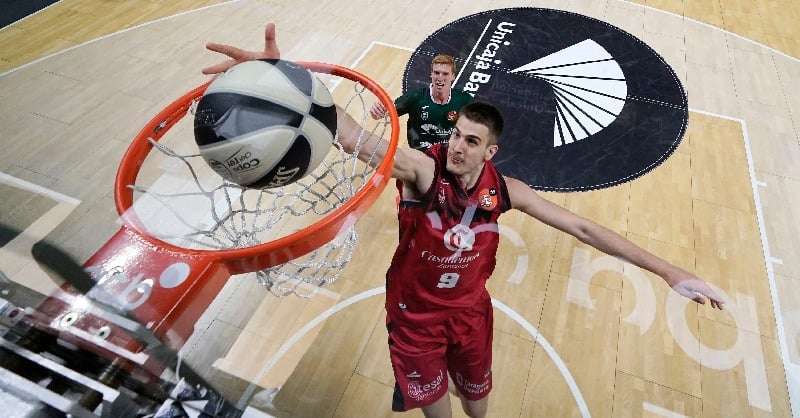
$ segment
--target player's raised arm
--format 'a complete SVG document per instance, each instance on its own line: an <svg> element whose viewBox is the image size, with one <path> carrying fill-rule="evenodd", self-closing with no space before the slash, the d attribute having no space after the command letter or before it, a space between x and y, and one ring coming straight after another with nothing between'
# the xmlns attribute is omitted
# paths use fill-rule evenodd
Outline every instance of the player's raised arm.
<svg viewBox="0 0 800 418"><path fill-rule="evenodd" d="M364 161L369 161L377 165L386 155L388 148L388 143L366 130L357 122L342 108L337 105L338 118L337 125L338 139L345 151L351 153L358 149L358 158ZM395 153L392 177L403 181L420 185L420 190L426 190L434 174L434 165L433 160L420 151L410 148L398 148Z"/></svg>
<svg viewBox="0 0 800 418"><path fill-rule="evenodd" d="M607 254L617 257L660 276L674 291L703 305L707 297L712 307L721 309L724 302L706 283L694 275L674 265L639 247L620 235L592 221L579 216L572 212L541 197L526 184L518 180L505 177L513 207L549 225L574 236L581 241Z"/></svg>

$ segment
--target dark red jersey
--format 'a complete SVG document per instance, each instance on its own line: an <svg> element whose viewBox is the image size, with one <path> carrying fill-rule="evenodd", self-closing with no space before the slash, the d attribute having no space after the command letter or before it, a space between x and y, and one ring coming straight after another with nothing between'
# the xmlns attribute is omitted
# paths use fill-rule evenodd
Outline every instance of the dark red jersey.
<svg viewBox="0 0 800 418"><path fill-rule="evenodd" d="M387 274L386 310L392 321L417 324L430 324L445 320L456 311L490 299L485 284L495 267L499 236L497 221L500 214L511 208L506 183L491 162L486 163L477 183L471 190L464 190L457 180L445 169L447 144L436 144L425 153L435 160L435 175L431 185L418 201L402 200L398 212L400 241Z"/></svg>

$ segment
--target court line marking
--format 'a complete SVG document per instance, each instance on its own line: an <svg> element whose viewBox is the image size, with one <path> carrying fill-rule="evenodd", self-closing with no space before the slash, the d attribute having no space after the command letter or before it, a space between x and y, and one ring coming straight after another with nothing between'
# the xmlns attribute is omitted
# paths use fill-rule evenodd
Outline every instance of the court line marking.
<svg viewBox="0 0 800 418"><path fill-rule="evenodd" d="M643 410L649 412L668 418L689 418L688 416L677 413L673 411L669 410L647 402L643 402Z"/></svg>
<svg viewBox="0 0 800 418"><path fill-rule="evenodd" d="M53 199L54 200L74 205L79 205L80 200L44 187L10 175L4 172L0 171L0 182L5 183L18 188Z"/></svg>
<svg viewBox="0 0 800 418"><path fill-rule="evenodd" d="M15 24L23 21L48 9L55 6L60 1L56 1L43 8L36 10L35 12L25 16L15 21L0 29L3 29Z"/></svg>
<svg viewBox="0 0 800 418"><path fill-rule="evenodd" d="M0 269L7 275L10 280L44 294L50 294L55 288L54 282L38 263L30 258L31 250L34 244L42 240L69 216L72 212L81 202L80 200L18 178L0 171L0 182L58 202L43 214L26 226L24 230L17 236L0 248Z"/></svg>
<svg viewBox="0 0 800 418"><path fill-rule="evenodd" d="M761 236L765 261L777 331L781 359L783 364L787 388L787 393L792 417L797 418L800 414L800 367L791 363L784 323L781 311L780 299L775 280L773 266L773 260L778 260L771 256L768 243L765 224L751 150L746 121L743 119L730 117L703 111L690 109L690 111L726 119L740 123L744 139L752 190L754 195L757 219ZM616 0L622 3L635 6L676 17L716 30L758 46L795 62L800 62L800 59L753 40L710 24L674 13L626 0Z"/></svg>
<svg viewBox="0 0 800 418"><path fill-rule="evenodd" d="M663 10L626 0L617 0L618 2L627 4L633 6L638 6L650 10L673 16L722 32L755 45L759 46L772 52L800 63L800 58L797 58L761 43L743 36L713 25L694 19L668 11Z"/></svg>
<svg viewBox="0 0 800 418"><path fill-rule="evenodd" d="M461 76L468 66L466 64L470 62L482 40L488 31L491 24L492 24L493 20L489 19L482 31L480 35L474 43L473 47L465 60L465 64L463 65L451 84L451 85L456 85Z"/></svg>
<svg viewBox="0 0 800 418"><path fill-rule="evenodd" d="M348 298L319 314L285 341L259 372L257 376L248 386L237 403L236 407L242 409L247 406L247 402L253 394L257 386L257 382L261 380L269 371L291 348L295 344L314 328L321 324L336 313L360 301L385 293L385 287L378 287L360 293ZM591 417L588 408L578 386L566 365L552 346L546 339L533 325L515 311L495 298L492 298L492 305L499 310L507 315L525 329L546 352L561 373L571 392L580 410L583 417Z"/></svg>
<svg viewBox="0 0 800 418"><path fill-rule="evenodd" d="M336 313L346 308L355 303L368 298L385 292L385 288L378 287L355 295L327 309L312 319L282 344L276 352L262 368L254 379L250 382L237 403L236 407L242 409L247 406L247 402L253 394L257 386L257 382L264 378L269 371L289 349L315 327L323 322Z"/></svg>
<svg viewBox="0 0 800 418"><path fill-rule="evenodd" d="M578 386L566 365L555 350L533 325L515 311L495 298L492 298L492 304L501 311L505 313L512 319L524 328L545 351L561 373L580 410L583 417L590 417L588 407L582 395Z"/></svg>
<svg viewBox="0 0 800 418"><path fill-rule="evenodd" d="M360 60L364 58L369 50L375 45L384 46L407 51L411 52L415 49L407 47L379 41L373 41L367 49L356 60L353 64L359 64Z"/></svg>
<svg viewBox="0 0 800 418"><path fill-rule="evenodd" d="M146 26L187 14L189 14L208 9L240 2L241 0L229 0L220 3L186 11L167 16L140 24L129 28L124 29L105 35L90 40L39 58L35 60L25 63L19 66L8 70L0 74L0 77L4 76L37 63L73 50L99 41L111 37Z"/></svg>
<svg viewBox="0 0 800 418"><path fill-rule="evenodd" d="M800 368L796 367L791 363L785 327L783 318L779 293L777 289L773 267L773 263L776 259L771 255L759 190L758 182L756 178L746 120L717 114L700 110L688 109L693 112L736 122L740 124L744 141L745 150L759 231L761 240L763 256L765 261L774 317L776 322L776 330L780 353L785 375L788 392L787 394L793 417L797 417L800 412L800 406L794 394L800 393Z"/></svg>

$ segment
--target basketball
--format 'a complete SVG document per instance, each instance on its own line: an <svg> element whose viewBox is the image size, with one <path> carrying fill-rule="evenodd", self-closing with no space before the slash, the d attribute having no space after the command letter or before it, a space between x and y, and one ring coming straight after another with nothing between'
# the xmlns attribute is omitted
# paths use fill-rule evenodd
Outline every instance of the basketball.
<svg viewBox="0 0 800 418"><path fill-rule="evenodd" d="M314 170L324 159L332 145L336 130L336 110L331 94L325 85L310 71L290 61L270 59L241 62L215 78L209 85L197 105L194 122L194 136L201 155L214 171L228 181L251 188L271 188L284 186L296 181Z"/></svg>

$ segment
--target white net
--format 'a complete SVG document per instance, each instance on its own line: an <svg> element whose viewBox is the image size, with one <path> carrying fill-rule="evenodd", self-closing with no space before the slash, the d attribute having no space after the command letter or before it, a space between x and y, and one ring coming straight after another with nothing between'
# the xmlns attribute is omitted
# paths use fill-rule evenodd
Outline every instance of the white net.
<svg viewBox="0 0 800 418"><path fill-rule="evenodd" d="M199 154L193 136L193 117L196 101L189 108L187 116L170 128L158 141L148 138L153 147L140 169L134 184L128 186L134 193L133 214L148 234L178 247L205 250L241 249L281 239L319 222L352 199L361 188L373 181L379 161L359 161L357 149L353 154L345 152L337 141L321 165L309 175L287 186L270 189L250 189L224 180L211 169ZM337 232L333 240L306 254L290 254L290 261L256 272L257 279L275 295L281 297L293 294L305 297L312 296L319 288L336 280L344 267L351 259L357 236L354 215ZM337 103L365 128L360 139L371 138L365 146L374 147L382 141L389 141L391 127L386 119L374 121L369 116L369 108L378 98L360 82L327 74L317 74L330 88Z"/></svg>

